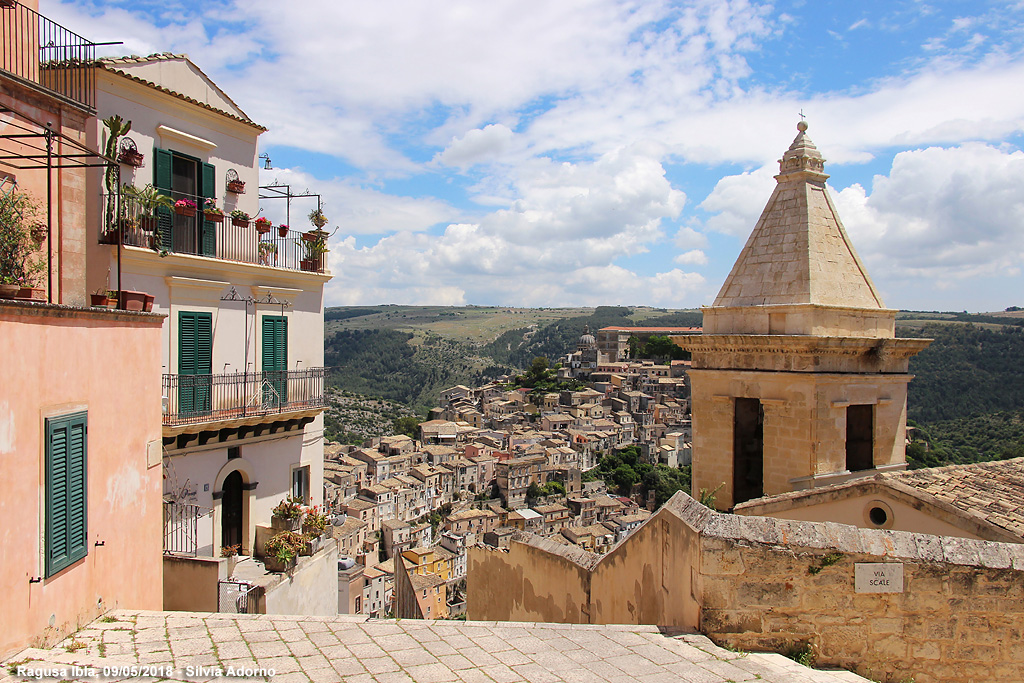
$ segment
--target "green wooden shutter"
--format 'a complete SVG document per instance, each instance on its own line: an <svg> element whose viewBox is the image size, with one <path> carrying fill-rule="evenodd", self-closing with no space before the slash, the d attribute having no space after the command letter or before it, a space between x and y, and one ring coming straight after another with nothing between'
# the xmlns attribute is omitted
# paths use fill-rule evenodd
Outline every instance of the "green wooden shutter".
<svg viewBox="0 0 1024 683"><path fill-rule="evenodd" d="M153 153L154 163L154 187L167 196L171 195L172 175L172 155L171 151L154 147ZM170 209L161 206L157 211L157 232L159 239L159 248L169 251L173 250L173 215Z"/></svg>
<svg viewBox="0 0 1024 683"><path fill-rule="evenodd" d="M179 312L179 359L178 370L179 396L178 401L180 413L201 413L210 411L210 396L212 381L212 313Z"/></svg>
<svg viewBox="0 0 1024 683"><path fill-rule="evenodd" d="M216 224L201 218L201 244L200 253L205 256L212 257L216 256ZM204 198L214 198L216 194L215 168L212 164L202 163L200 183L200 195Z"/></svg>
<svg viewBox="0 0 1024 683"><path fill-rule="evenodd" d="M87 413L82 412L58 418L47 418L46 423L46 452L45 575L49 577L83 558L87 555Z"/></svg>
<svg viewBox="0 0 1024 683"><path fill-rule="evenodd" d="M264 392L264 402L287 402L287 318L280 316L264 316L262 326L262 369L265 374L265 378L273 387L274 393L267 388Z"/></svg>

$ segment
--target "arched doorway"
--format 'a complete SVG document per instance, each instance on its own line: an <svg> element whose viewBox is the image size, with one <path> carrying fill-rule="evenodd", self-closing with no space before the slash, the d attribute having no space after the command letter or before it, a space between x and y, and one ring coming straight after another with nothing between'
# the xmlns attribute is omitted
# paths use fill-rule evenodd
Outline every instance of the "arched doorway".
<svg viewBox="0 0 1024 683"><path fill-rule="evenodd" d="M227 475L223 483L222 490L222 546L242 545L243 531L243 480L240 472L236 470Z"/></svg>

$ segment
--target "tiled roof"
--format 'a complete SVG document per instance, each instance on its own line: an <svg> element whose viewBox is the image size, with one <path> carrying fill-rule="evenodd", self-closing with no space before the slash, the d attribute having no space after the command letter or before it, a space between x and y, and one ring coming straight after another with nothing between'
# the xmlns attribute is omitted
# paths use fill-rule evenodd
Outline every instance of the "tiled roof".
<svg viewBox="0 0 1024 683"><path fill-rule="evenodd" d="M1024 539L1024 457L1009 460L978 463L907 471L882 475L880 479L902 483L929 494L954 507L979 517Z"/></svg>
<svg viewBox="0 0 1024 683"><path fill-rule="evenodd" d="M118 65L140 64L181 59L191 62L185 54L160 53L142 57L135 55L118 58L102 58L97 63L106 70L170 95L253 127L261 131L267 131L268 128L253 121L246 116L239 116L177 92L153 82L139 77L118 68ZM230 102L242 112L241 108L200 69L192 63L195 68Z"/></svg>

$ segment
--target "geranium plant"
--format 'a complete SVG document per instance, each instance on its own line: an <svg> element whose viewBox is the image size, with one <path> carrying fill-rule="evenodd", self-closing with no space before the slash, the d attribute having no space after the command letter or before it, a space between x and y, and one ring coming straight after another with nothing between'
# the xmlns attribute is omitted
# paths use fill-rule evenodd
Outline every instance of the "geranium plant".
<svg viewBox="0 0 1024 683"><path fill-rule="evenodd" d="M196 209L197 205L195 201L187 198L183 198L176 201L174 205L176 208L183 209Z"/></svg>
<svg viewBox="0 0 1024 683"><path fill-rule="evenodd" d="M319 506L314 506L306 510L304 515L302 524L304 528L321 533L326 529L328 522L328 515L320 511Z"/></svg>
<svg viewBox="0 0 1024 683"><path fill-rule="evenodd" d="M223 215L223 211L218 207L216 205L215 200L211 198L207 198L204 203L204 207L203 210L205 214L210 215Z"/></svg>

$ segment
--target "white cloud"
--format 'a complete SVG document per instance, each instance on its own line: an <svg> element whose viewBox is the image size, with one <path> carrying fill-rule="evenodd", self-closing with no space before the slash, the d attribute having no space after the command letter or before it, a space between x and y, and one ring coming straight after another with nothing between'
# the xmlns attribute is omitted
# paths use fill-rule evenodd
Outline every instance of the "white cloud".
<svg viewBox="0 0 1024 683"><path fill-rule="evenodd" d="M444 165L460 167L464 168L471 165L496 158L509 148L513 135L513 131L503 124L492 124L480 129L469 130L462 138L454 138L445 150L437 155L436 159Z"/></svg>
<svg viewBox="0 0 1024 683"><path fill-rule="evenodd" d="M673 260L673 262L681 265L708 265L708 258L704 251L700 250L690 250L677 255Z"/></svg>
<svg viewBox="0 0 1024 683"><path fill-rule="evenodd" d="M744 237L750 233L776 185L773 175L777 172L777 167L764 166L754 171L722 178L699 206L705 211L714 214L705 222L708 229L733 236Z"/></svg>
<svg viewBox="0 0 1024 683"><path fill-rule="evenodd" d="M675 246L682 250L701 249L705 248L708 243L707 237L702 233L689 226L683 226L679 228L674 239Z"/></svg>
<svg viewBox="0 0 1024 683"><path fill-rule="evenodd" d="M704 285L704 277L676 269L644 277L613 263L618 258L644 252L651 244L664 238L660 226L662 219L679 216L686 195L670 186L659 163L631 149L607 154L593 163L575 164L538 161L512 183L519 198L512 206L487 215L479 223L453 223L438 235L398 232L360 249L352 238L333 240L330 261L335 278L328 288L328 300L332 303L373 300L399 303L480 302L546 306L566 303L654 302L680 307Z"/></svg>
<svg viewBox="0 0 1024 683"><path fill-rule="evenodd" d="M875 176L870 196L858 184L845 189L834 199L853 242L874 276L881 280L894 277L915 279L921 287L941 286L952 281L999 274L1016 275L1024 260L1024 171L1024 153L976 143L949 148L930 148L898 153L888 176Z"/></svg>

